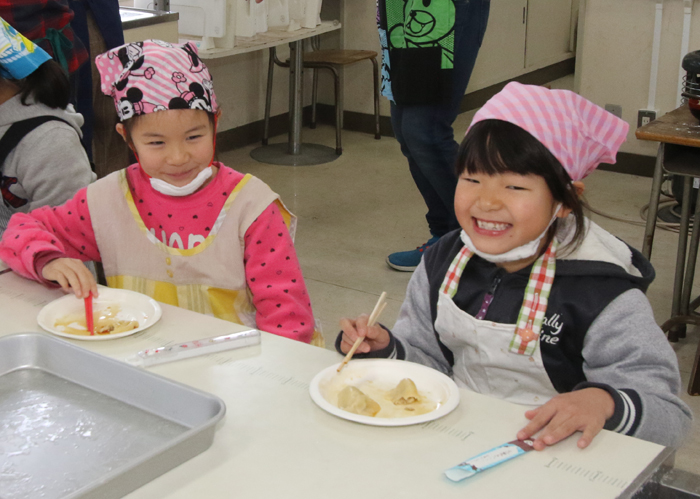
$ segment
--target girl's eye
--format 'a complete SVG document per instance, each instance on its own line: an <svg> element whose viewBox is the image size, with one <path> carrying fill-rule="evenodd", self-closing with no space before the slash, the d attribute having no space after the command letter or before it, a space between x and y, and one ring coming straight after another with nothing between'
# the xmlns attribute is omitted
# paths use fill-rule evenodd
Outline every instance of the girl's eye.
<svg viewBox="0 0 700 499"><path fill-rule="evenodd" d="M194 140L202 137L204 135L195 135L188 137L188 140Z"/></svg>
<svg viewBox="0 0 700 499"><path fill-rule="evenodd" d="M526 188L519 186L509 185L511 186L507 186L508 189L515 190L527 190Z"/></svg>
<svg viewBox="0 0 700 499"><path fill-rule="evenodd" d="M161 145L165 142L161 141L152 141L147 143L149 144L147 145L159 146L157 145Z"/></svg>
<svg viewBox="0 0 700 499"><path fill-rule="evenodd" d="M462 177L462 181L463 180L466 182L475 184L479 184L479 181L475 179L467 177Z"/></svg>

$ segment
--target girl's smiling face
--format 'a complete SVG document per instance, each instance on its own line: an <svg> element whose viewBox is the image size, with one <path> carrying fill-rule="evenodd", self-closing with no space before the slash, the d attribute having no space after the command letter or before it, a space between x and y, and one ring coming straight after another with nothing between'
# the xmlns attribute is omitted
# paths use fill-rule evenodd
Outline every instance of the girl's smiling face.
<svg viewBox="0 0 700 499"><path fill-rule="evenodd" d="M117 130L124 139L130 138L133 147L138 157L139 162L145 173L151 177L162 180L172 185L179 187L189 184L199 173L210 165L214 154L214 128L211 123L207 112L200 110L185 109L154 112L139 116L128 134L122 123L117 125Z"/></svg>
<svg viewBox="0 0 700 499"><path fill-rule="evenodd" d="M543 177L536 175L524 175L508 173L490 175L483 173L469 173L465 170L459 178L455 195L455 210L458 221L478 250L488 254L499 255L534 240L545 231L554 215L560 218L566 217L571 210L565 207L556 208L559 204L554 199ZM546 236L542 241L538 253L527 259L499 264L509 272L513 272L525 267L536 260L547 241Z"/></svg>

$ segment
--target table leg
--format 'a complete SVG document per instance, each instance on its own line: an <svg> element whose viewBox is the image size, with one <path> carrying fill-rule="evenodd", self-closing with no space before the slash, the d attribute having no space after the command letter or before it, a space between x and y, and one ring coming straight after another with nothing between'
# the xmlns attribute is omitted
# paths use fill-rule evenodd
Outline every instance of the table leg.
<svg viewBox="0 0 700 499"><path fill-rule="evenodd" d="M680 223L676 264L674 283L671 317L676 317L680 315L681 311L681 299L684 275L687 243L690 213L692 187L693 177L684 176L682 210ZM685 324L674 326L668 331L668 339L673 342L678 341L678 337L685 337Z"/></svg>
<svg viewBox="0 0 700 499"><path fill-rule="evenodd" d="M302 150L301 135L303 104L303 55L302 40L289 43L290 51L289 95L289 123L288 154L293 155L300 155Z"/></svg>
<svg viewBox="0 0 700 499"><path fill-rule="evenodd" d="M642 249L642 253L646 258L650 260L652 247L656 225L656 221L658 212L659 200L663 178L663 165L664 143L660 143L657 155L652 184L644 238Z"/></svg>

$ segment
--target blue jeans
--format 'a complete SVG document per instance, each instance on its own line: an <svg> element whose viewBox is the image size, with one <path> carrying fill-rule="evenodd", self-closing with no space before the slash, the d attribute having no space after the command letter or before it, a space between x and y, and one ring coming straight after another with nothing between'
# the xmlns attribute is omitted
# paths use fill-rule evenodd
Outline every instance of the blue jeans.
<svg viewBox="0 0 700 499"><path fill-rule="evenodd" d="M452 94L444 103L432 105L401 105L391 104L391 117L393 130L403 153L408 160L410 172L428 208L426 218L431 234L439 237L459 227L454 210L454 196L457 180L454 169L458 148L452 126L456 118L482 42L489 16L490 0L455 0L455 48Z"/></svg>

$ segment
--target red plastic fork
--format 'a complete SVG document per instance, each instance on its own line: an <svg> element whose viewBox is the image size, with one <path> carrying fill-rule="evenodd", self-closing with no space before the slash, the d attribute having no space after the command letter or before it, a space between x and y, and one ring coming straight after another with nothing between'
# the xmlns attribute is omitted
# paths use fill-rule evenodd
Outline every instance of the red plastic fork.
<svg viewBox="0 0 700 499"><path fill-rule="evenodd" d="M93 305L93 297L91 292L89 296L84 299L86 319L87 328L90 333L90 335L94 335L94 328Z"/></svg>

